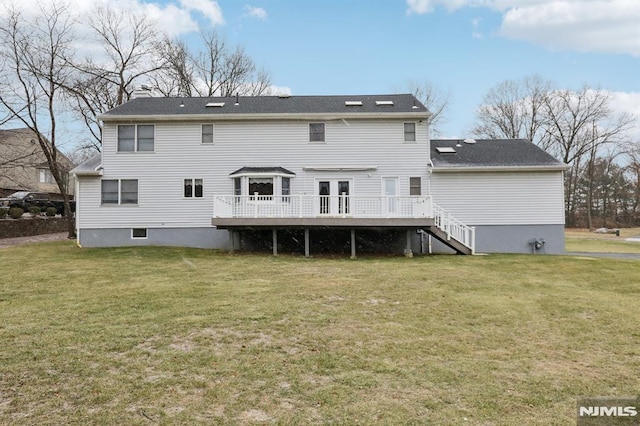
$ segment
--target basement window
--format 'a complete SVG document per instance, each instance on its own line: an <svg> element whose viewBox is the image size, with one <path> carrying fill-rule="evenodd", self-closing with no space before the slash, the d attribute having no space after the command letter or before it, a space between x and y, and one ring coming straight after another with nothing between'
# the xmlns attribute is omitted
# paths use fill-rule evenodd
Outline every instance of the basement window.
<svg viewBox="0 0 640 426"><path fill-rule="evenodd" d="M131 238L134 239L147 239L147 229L145 228L133 228L131 231Z"/></svg>
<svg viewBox="0 0 640 426"><path fill-rule="evenodd" d="M455 154L456 152L455 148L451 147L436 147L437 152L441 154Z"/></svg>

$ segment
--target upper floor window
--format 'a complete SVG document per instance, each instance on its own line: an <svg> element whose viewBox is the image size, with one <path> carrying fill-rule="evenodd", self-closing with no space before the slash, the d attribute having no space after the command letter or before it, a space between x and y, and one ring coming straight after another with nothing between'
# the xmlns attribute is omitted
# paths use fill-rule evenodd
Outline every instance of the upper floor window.
<svg viewBox="0 0 640 426"><path fill-rule="evenodd" d="M203 198L203 179L184 179L184 198Z"/></svg>
<svg viewBox="0 0 640 426"><path fill-rule="evenodd" d="M154 151L155 131L155 125L118 125L118 139L117 148L118 152L150 152Z"/></svg>
<svg viewBox="0 0 640 426"><path fill-rule="evenodd" d="M408 122L410 123L404 123L404 141L407 142L415 142L416 140L416 123L412 122Z"/></svg>
<svg viewBox="0 0 640 426"><path fill-rule="evenodd" d="M104 179L101 183L101 204L138 204L138 180L132 179Z"/></svg>
<svg viewBox="0 0 640 426"><path fill-rule="evenodd" d="M309 142L325 142L325 123L309 123Z"/></svg>
<svg viewBox="0 0 640 426"><path fill-rule="evenodd" d="M204 144L213 144L214 140L213 138L214 132L214 125L212 124L203 124L202 127L202 136L201 143Z"/></svg>
<svg viewBox="0 0 640 426"><path fill-rule="evenodd" d="M51 184L55 184L56 182L50 170L48 169L39 169L39 182L42 183Z"/></svg>

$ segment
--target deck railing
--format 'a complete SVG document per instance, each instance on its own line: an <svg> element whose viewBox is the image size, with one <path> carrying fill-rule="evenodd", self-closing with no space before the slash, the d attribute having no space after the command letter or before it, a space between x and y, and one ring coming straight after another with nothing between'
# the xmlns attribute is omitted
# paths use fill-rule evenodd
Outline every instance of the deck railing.
<svg viewBox="0 0 640 426"><path fill-rule="evenodd" d="M306 195L245 195L241 196L227 195L215 195L214 200L213 213L214 217L231 218L273 218L343 217L366 218L413 218L430 217L431 205L431 198L427 196L362 196L344 195L328 196Z"/></svg>
<svg viewBox="0 0 640 426"><path fill-rule="evenodd" d="M447 239L453 238L472 250L475 251L475 228L470 227L453 217L450 213L433 202L431 196L364 196L344 195L329 196L307 195L254 195L214 195L213 216L221 218L311 218L334 217L367 218L434 218L436 227L446 234Z"/></svg>

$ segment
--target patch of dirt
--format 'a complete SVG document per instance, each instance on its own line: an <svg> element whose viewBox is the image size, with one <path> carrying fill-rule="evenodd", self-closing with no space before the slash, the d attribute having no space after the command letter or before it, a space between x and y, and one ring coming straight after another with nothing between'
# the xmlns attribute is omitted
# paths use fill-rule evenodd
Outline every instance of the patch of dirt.
<svg viewBox="0 0 640 426"><path fill-rule="evenodd" d="M51 241L63 241L67 240L68 232L64 232L62 233L58 233L37 235L33 236L12 238L6 238L0 239L0 249L3 249L24 244L28 244Z"/></svg>
<svg viewBox="0 0 640 426"><path fill-rule="evenodd" d="M244 422L253 423L265 423L271 421L271 417L261 410L251 409L244 412L240 414L239 419Z"/></svg>

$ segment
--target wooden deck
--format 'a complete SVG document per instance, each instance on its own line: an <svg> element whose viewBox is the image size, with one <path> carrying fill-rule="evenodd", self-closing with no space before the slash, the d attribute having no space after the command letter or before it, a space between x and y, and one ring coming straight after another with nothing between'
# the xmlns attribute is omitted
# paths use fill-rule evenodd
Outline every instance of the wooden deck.
<svg viewBox="0 0 640 426"><path fill-rule="evenodd" d="M276 228L280 229L303 228L334 228L361 229L365 228L374 229L390 228L397 229L417 229L434 226L435 222L433 218L362 218L344 217L290 218L270 218L266 217L254 218L243 217L233 218L220 218L214 217L212 220L212 225L220 229L231 229Z"/></svg>

